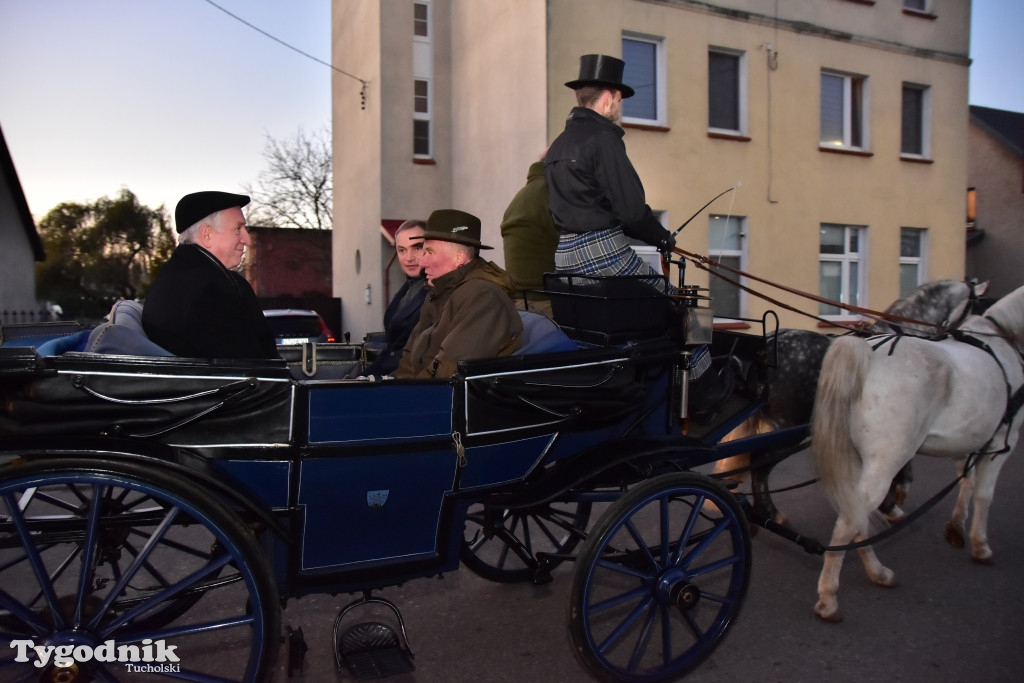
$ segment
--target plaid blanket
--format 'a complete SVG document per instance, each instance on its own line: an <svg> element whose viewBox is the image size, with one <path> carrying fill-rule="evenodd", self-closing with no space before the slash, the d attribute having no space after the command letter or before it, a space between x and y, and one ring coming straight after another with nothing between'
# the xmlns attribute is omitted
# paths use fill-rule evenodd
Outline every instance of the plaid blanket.
<svg viewBox="0 0 1024 683"><path fill-rule="evenodd" d="M620 228L613 228L580 233L562 233L555 255L556 271L588 275L615 276L624 276L650 273L658 277L651 279L650 284L664 292L665 282L661 274L646 264L630 246L628 240ZM675 288L669 285L669 292L673 292Z"/></svg>

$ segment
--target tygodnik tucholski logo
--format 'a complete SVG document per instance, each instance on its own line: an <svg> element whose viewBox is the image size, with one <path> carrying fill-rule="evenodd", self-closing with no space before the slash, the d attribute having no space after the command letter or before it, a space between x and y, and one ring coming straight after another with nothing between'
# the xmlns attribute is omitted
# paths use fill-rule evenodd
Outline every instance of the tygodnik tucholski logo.
<svg viewBox="0 0 1024 683"><path fill-rule="evenodd" d="M177 646L169 646L162 640L143 639L140 644L116 644L114 640L108 640L95 647L85 644L37 645L30 638L10 641L10 647L16 651L15 662L33 662L34 666L40 669L50 665L60 668L64 668L93 661L105 663L123 664L129 673L180 673L179 657L174 652ZM30 656L30 652L34 653L34 657Z"/></svg>

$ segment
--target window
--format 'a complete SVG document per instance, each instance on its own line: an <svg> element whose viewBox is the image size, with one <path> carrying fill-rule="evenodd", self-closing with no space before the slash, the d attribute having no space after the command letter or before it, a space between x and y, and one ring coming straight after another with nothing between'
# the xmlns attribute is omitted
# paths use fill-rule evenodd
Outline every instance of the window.
<svg viewBox="0 0 1024 683"><path fill-rule="evenodd" d="M430 21L430 2L414 2L414 12L413 55L413 149L414 159L426 159L432 157L433 149L432 145L433 77L433 58Z"/></svg>
<svg viewBox="0 0 1024 683"><path fill-rule="evenodd" d="M863 112L867 110L865 104L865 78L851 75L823 72L821 76L821 130L820 141L823 146L839 148L860 149L865 148L866 128Z"/></svg>
<svg viewBox="0 0 1024 683"><path fill-rule="evenodd" d="M625 64L622 82L633 88L635 92L633 97L623 100L623 118L628 121L650 125L663 125L666 119L666 113L663 94L664 88L664 65L663 44L660 39L633 36L622 38L622 53Z"/></svg>
<svg viewBox="0 0 1024 683"><path fill-rule="evenodd" d="M709 255L713 261L737 270L746 270L746 265L743 244L745 218L711 214L709 218ZM711 274L710 281L710 292L713 302L714 314L716 318L738 318L744 315L745 309L742 290L735 285ZM712 270L737 281L737 276L730 274L726 271Z"/></svg>
<svg viewBox="0 0 1024 683"><path fill-rule="evenodd" d="M902 90L901 147L901 154L916 157L928 157L930 149L927 143L929 138L929 87L904 83Z"/></svg>
<svg viewBox="0 0 1024 683"><path fill-rule="evenodd" d="M828 299L850 305L859 306L862 299L863 280L862 275L864 266L863 259L866 228L862 227L831 224L822 224L820 229L819 268L819 294ZM819 316L837 316L845 314L842 308L829 304L819 303Z"/></svg>
<svg viewBox="0 0 1024 683"><path fill-rule="evenodd" d="M429 37L429 4L422 2L416 2L414 5L414 35L418 37Z"/></svg>
<svg viewBox="0 0 1024 683"><path fill-rule="evenodd" d="M923 12L929 11L929 0L903 0L903 6L905 9Z"/></svg>
<svg viewBox="0 0 1024 683"><path fill-rule="evenodd" d="M708 125L709 129L742 135L745 129L745 80L744 55L739 52L711 49L708 55L708 98L709 104Z"/></svg>
<svg viewBox="0 0 1024 683"><path fill-rule="evenodd" d="M900 297L906 296L916 287L926 281L925 254L926 230L914 228L901 228L900 257L899 265Z"/></svg>

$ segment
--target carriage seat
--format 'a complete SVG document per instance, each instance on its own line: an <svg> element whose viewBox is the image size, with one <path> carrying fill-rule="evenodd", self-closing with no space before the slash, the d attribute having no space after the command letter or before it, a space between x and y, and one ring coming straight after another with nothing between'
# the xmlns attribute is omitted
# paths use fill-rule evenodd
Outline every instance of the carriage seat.
<svg viewBox="0 0 1024 683"><path fill-rule="evenodd" d="M523 327L522 338L522 344L514 355L526 355L564 351L577 350L577 344L564 333L555 322L543 315L529 311L519 311Z"/></svg>
<svg viewBox="0 0 1024 683"><path fill-rule="evenodd" d="M118 301L111 310L107 322L101 324L91 331L84 350L91 353L140 356L158 356L169 357L174 355L147 338L141 323L142 304L136 301Z"/></svg>

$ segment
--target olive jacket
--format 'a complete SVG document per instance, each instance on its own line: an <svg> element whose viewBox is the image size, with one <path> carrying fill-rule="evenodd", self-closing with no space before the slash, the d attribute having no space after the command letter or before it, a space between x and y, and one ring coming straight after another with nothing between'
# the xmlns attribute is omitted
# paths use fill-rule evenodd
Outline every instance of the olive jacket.
<svg viewBox="0 0 1024 683"><path fill-rule="evenodd" d="M519 348L523 325L511 298L515 286L506 272L493 263L476 258L451 272L435 279L421 310L419 322L408 339L395 378L449 378L458 371L458 361L511 355Z"/></svg>

